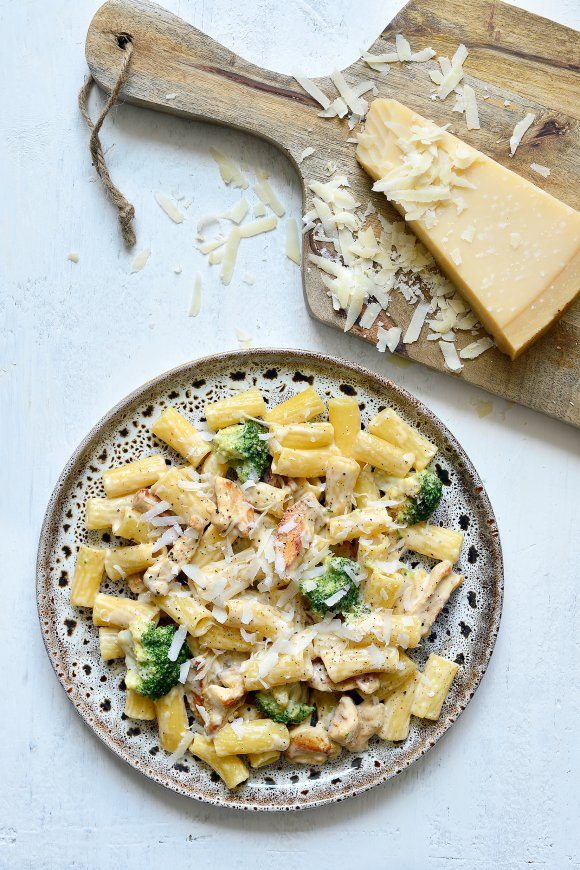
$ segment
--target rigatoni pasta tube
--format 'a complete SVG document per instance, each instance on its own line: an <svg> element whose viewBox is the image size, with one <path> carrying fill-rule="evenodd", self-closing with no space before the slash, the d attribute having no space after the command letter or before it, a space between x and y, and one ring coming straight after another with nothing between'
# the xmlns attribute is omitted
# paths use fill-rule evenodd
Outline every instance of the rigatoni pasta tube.
<svg viewBox="0 0 580 870"><path fill-rule="evenodd" d="M378 568L373 568L370 575L366 580L364 584L363 595L364 600L369 606L374 607L392 608L398 596L404 581L403 575L397 572L389 574Z"/></svg>
<svg viewBox="0 0 580 870"><path fill-rule="evenodd" d="M414 674L407 682L390 696L384 703L383 721L378 734L382 740L401 741L406 739L409 732L411 712L414 699L417 678Z"/></svg>
<svg viewBox="0 0 580 870"><path fill-rule="evenodd" d="M381 701L386 699L399 689L413 676L417 674L418 669L416 663L408 656L404 652L400 651L399 656L399 661L396 670L385 673L381 673L379 678L380 682L379 688L373 693L374 697Z"/></svg>
<svg viewBox="0 0 580 870"><path fill-rule="evenodd" d="M313 423L299 423L273 427L273 433L277 442L283 447L299 449L316 449L329 446L333 442L334 434L333 426L329 423L325 422L317 422Z"/></svg>
<svg viewBox="0 0 580 870"><path fill-rule="evenodd" d="M227 788L232 789L249 778L249 770L242 760L236 756L217 756L212 741L201 734L195 734L189 748L189 752L209 765L223 780Z"/></svg>
<svg viewBox="0 0 580 870"><path fill-rule="evenodd" d="M277 474L297 478L309 478L324 476L330 458L338 453L337 448L331 447L314 450L301 450L284 447L275 459L272 465L272 471Z"/></svg>
<svg viewBox="0 0 580 870"><path fill-rule="evenodd" d="M184 698L184 690L182 685L178 684L171 689L166 695L154 702L159 732L159 741L161 748L171 753L175 751L183 739L189 729L189 723Z"/></svg>
<svg viewBox="0 0 580 870"><path fill-rule="evenodd" d="M245 641L238 629L223 625L216 624L210 626L208 630L201 635L198 640L199 646L203 649L211 649L223 651L242 652L251 652L255 646L255 642Z"/></svg>
<svg viewBox="0 0 580 870"><path fill-rule="evenodd" d="M154 435L167 444L189 462L193 467L197 467L210 451L211 446L199 433L189 421L173 407L167 407L153 425L151 430Z"/></svg>
<svg viewBox="0 0 580 870"><path fill-rule="evenodd" d="M122 509L113 522L111 526L113 533L117 536L140 543L145 543L151 540L153 533L153 526L144 519L142 514L130 507Z"/></svg>
<svg viewBox="0 0 580 870"><path fill-rule="evenodd" d="M99 549L81 545L78 552L71 588L70 597L71 606L93 607L95 598L98 593L104 570L106 553L105 549Z"/></svg>
<svg viewBox="0 0 580 870"><path fill-rule="evenodd" d="M125 657L125 653L121 645L118 640L119 628L100 627L99 630L99 647L102 660L107 661Z"/></svg>
<svg viewBox="0 0 580 870"><path fill-rule="evenodd" d="M446 696L459 668L457 664L435 654L431 654L428 659L423 672L420 674L411 711L416 717L438 720Z"/></svg>
<svg viewBox="0 0 580 870"><path fill-rule="evenodd" d="M325 407L324 403L313 387L311 385L301 392L271 409L266 413L265 418L267 422L283 425L302 423L308 422L325 411Z"/></svg>
<svg viewBox="0 0 580 870"><path fill-rule="evenodd" d="M393 476L403 478L407 475L412 465L414 456L412 453L405 453L390 443L368 432L360 430L352 446L352 456L362 463L366 463L382 470Z"/></svg>
<svg viewBox="0 0 580 870"><path fill-rule="evenodd" d="M328 401L328 410L329 420L334 428L334 440L343 455L352 458L352 448L357 436L361 429L360 413L358 403L355 398L349 397L333 398Z"/></svg>
<svg viewBox="0 0 580 870"><path fill-rule="evenodd" d="M265 675L261 676L260 668L264 661L267 653L259 653L247 662L243 673L244 687L245 691L261 690L267 687L273 687L296 682L304 682L310 679L312 675L312 663L310 657L303 653L297 655L283 654L279 655L278 660L274 666L269 669Z"/></svg>
<svg viewBox="0 0 580 870"><path fill-rule="evenodd" d="M339 543L346 540L351 540L364 536L372 536L389 529L395 523L386 508L366 508L355 510L348 514L331 518L328 522L328 530L331 543Z"/></svg>
<svg viewBox="0 0 580 870"><path fill-rule="evenodd" d="M137 492L140 489L150 486L167 470L164 457L158 453L124 465L109 469L103 473L102 478L107 498L114 498Z"/></svg>
<svg viewBox="0 0 580 870"><path fill-rule="evenodd" d="M170 593L165 596L161 596L155 599L156 604L168 615L179 624L185 626L190 634L195 637L201 636L214 624L214 620L210 612L197 600L189 596Z"/></svg>
<svg viewBox="0 0 580 870"><path fill-rule="evenodd" d="M120 596L115 596L103 593L98 593L95 599L93 607L93 621L96 626L117 626L121 628L127 628L132 620L142 618L146 620L155 620L159 613L159 608L155 605Z"/></svg>
<svg viewBox="0 0 580 870"><path fill-rule="evenodd" d="M131 689L127 688L126 693L124 713L128 718L139 720L149 720L151 721L156 719L156 714L155 705L152 699L139 694Z"/></svg>
<svg viewBox="0 0 580 870"><path fill-rule="evenodd" d="M116 521L125 508L131 508L133 501L133 495L128 495L113 499L95 497L87 499L85 510L85 528L88 530L104 530L112 528L113 523Z"/></svg>
<svg viewBox="0 0 580 870"><path fill-rule="evenodd" d="M420 523L399 531L400 536L404 541L407 548L422 555L438 560L448 560L453 563L458 560L463 542L464 536L463 532L424 523Z"/></svg>
<svg viewBox="0 0 580 870"><path fill-rule="evenodd" d="M215 431L240 422L250 417L263 418L266 414L267 409L262 395L259 389L255 387L230 397L205 405L205 415L209 427Z"/></svg>
<svg viewBox="0 0 580 870"><path fill-rule="evenodd" d="M104 564L106 575L112 580L119 580L125 577L145 570L153 564L155 560L153 553L153 544L144 543L131 546L107 549Z"/></svg>
<svg viewBox="0 0 580 870"><path fill-rule="evenodd" d="M317 648L319 655L323 662L330 678L333 682L337 683L354 676L370 673L395 670L399 660L398 651L392 647L376 647L370 648L342 647L339 643L327 642L320 642Z"/></svg>
<svg viewBox="0 0 580 870"><path fill-rule="evenodd" d="M165 472L151 488L153 493L159 498L168 502L179 517L186 523L197 529L201 530L206 525L215 509L213 502L206 495L186 488L192 482L187 472L187 468L181 468L175 467Z"/></svg>
<svg viewBox="0 0 580 870"><path fill-rule="evenodd" d="M257 632L264 637L274 637L278 632L289 628L289 622L283 618L281 613L277 608L254 599L236 599L226 602L227 619L224 624L239 629L244 628L249 632Z"/></svg>
<svg viewBox="0 0 580 870"><path fill-rule="evenodd" d="M354 494L357 508L363 508L368 506L368 504L380 499L380 492L376 483L373 472L370 469L370 465L362 469L355 484Z"/></svg>
<svg viewBox="0 0 580 870"><path fill-rule="evenodd" d="M285 725L273 721L269 719L258 719L249 721L238 722L234 728L231 724L227 724L218 731L214 738L214 747L218 756L259 753L270 751L283 751L288 747L290 740L288 729Z"/></svg>
<svg viewBox="0 0 580 870"><path fill-rule="evenodd" d="M419 471L425 469L437 452L437 447L416 429L408 424L392 409L384 409L369 422L369 432L395 445L404 452L414 453L414 467Z"/></svg>
<svg viewBox="0 0 580 870"><path fill-rule="evenodd" d="M272 751L267 751L252 753L248 753L248 759L253 770L254 769L258 769L276 762L280 757L280 751L270 750Z"/></svg>

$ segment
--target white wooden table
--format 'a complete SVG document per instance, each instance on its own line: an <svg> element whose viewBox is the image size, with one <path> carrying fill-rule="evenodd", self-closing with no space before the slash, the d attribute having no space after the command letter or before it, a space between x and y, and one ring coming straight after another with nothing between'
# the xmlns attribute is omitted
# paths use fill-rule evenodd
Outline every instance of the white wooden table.
<svg viewBox="0 0 580 870"><path fill-rule="evenodd" d="M578 867L578 693L572 687L578 672L579 432L418 366L402 367L359 341L314 323L303 306L299 269L283 256L283 231L249 240L241 251L233 284L224 289L193 246L197 217L235 202L236 194L223 186L207 150L211 143L248 164L265 165L290 214L300 217L299 191L291 168L274 149L247 136L123 106L105 126L104 139L113 176L137 207L138 249L151 246L151 259L141 273L130 275L131 256L122 250L114 215L94 177L87 153L87 134L76 110L76 93L85 73L83 40L96 0L1 3L0 10L5 60L0 143L0 423L3 441L0 478L3 553L0 658L5 674L0 722L0 867L15 870L51 868L257 868L363 866L465 870ZM339 805L292 815L255 815L223 811L182 799L148 782L106 751L73 711L49 666L37 625L34 586L36 545L46 502L63 464L89 427L125 393L159 372L194 357L237 346L235 327L250 333L256 346L305 347L345 356L388 375L427 402L461 440L485 481L499 520L506 562L506 592L502 628L489 671L466 713L434 751L391 784ZM165 5L249 59L285 72L297 65L313 76L350 63L398 9L398 0L252 0L165 0ZM172 225L153 200L154 190L180 191L193 201L183 225ZM578 27L576 0L526 0L520 5ZM203 309L197 320L186 317L196 270L204 275ZM253 289L240 281L246 269L257 276ZM77 265L67 260L69 252L79 253Z"/></svg>

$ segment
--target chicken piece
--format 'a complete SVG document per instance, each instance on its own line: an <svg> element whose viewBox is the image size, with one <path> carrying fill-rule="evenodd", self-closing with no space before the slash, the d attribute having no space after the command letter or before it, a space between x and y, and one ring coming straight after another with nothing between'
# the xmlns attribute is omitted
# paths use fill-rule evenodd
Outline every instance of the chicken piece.
<svg viewBox="0 0 580 870"><path fill-rule="evenodd" d="M234 711L241 703L245 695L243 689L225 687L213 684L205 687L203 694L204 706L209 717L209 721L207 727L208 733L211 734L224 725L230 713Z"/></svg>
<svg viewBox="0 0 580 870"><path fill-rule="evenodd" d="M363 694L372 694L380 687L381 683L380 674L370 673L350 678L338 683L332 682L321 659L313 661L313 673L307 684L312 688L322 692L333 692L342 693L351 690L356 690Z"/></svg>
<svg viewBox="0 0 580 870"><path fill-rule="evenodd" d="M128 586L131 592L138 595L147 591L147 588L144 583L143 576L140 572L126 577L125 579Z"/></svg>
<svg viewBox="0 0 580 870"><path fill-rule="evenodd" d="M290 737L290 743L284 754L287 760L303 764L319 765L324 763L329 759L337 757L341 750L339 746L329 738L328 733L320 723L312 727L308 722L289 729Z"/></svg>
<svg viewBox="0 0 580 870"><path fill-rule="evenodd" d="M454 590L460 586L464 580L464 575L460 574L450 573L438 586L426 603L425 610L420 614L422 623L422 636L424 637L429 634L430 630L438 615L449 599Z"/></svg>
<svg viewBox="0 0 580 870"><path fill-rule="evenodd" d="M352 509L354 488L360 472L360 465L355 460L341 456L330 457L326 471L326 479L325 502L327 509L334 515L343 515Z"/></svg>
<svg viewBox="0 0 580 870"><path fill-rule="evenodd" d="M143 513L148 511L162 500L155 495L154 495L149 488L143 488L133 495L133 506L136 511Z"/></svg>
<svg viewBox="0 0 580 870"><path fill-rule="evenodd" d="M310 492L285 511L277 530L275 544L275 570L281 578L285 577L287 571L296 560L303 549L307 549L312 542L315 533L322 525L324 521L324 511L317 499Z"/></svg>
<svg viewBox="0 0 580 870"><path fill-rule="evenodd" d="M244 496L247 500L258 512L266 512L278 518L282 516L284 512L284 504L290 494L290 489L287 487L282 487L272 486L263 482L259 482L244 491Z"/></svg>
<svg viewBox="0 0 580 870"><path fill-rule="evenodd" d="M199 542L199 534L192 536L185 535L177 539L173 544L169 553L171 560L181 565L182 564L190 562L196 552Z"/></svg>
<svg viewBox="0 0 580 870"><path fill-rule="evenodd" d="M406 594L403 598L403 604L406 612L411 613L416 613L425 609L428 600L433 594L442 580L449 576L452 570L452 563L448 560L443 560L434 567L430 573L421 577L414 591L407 599Z"/></svg>
<svg viewBox="0 0 580 870"><path fill-rule="evenodd" d="M370 700L362 702L358 707L348 695L343 695L336 710L328 730L329 737L337 743L352 752L360 752L368 750L368 742L371 737L378 732L382 724L384 716L384 705L380 703L375 704Z"/></svg>
<svg viewBox="0 0 580 870"><path fill-rule="evenodd" d="M246 499L243 492L237 484L227 478L215 477L215 489L217 504L217 512L212 520L213 524L223 530L233 525L242 537L248 537L254 527L254 511L251 505Z"/></svg>
<svg viewBox="0 0 580 870"><path fill-rule="evenodd" d="M163 557L157 561L146 570L143 576L143 581L146 588L156 595L165 595L168 593L170 584L179 572L178 566L168 557Z"/></svg>
<svg viewBox="0 0 580 870"><path fill-rule="evenodd" d="M238 668L233 667L221 671L219 678L223 685L228 688L242 692L243 691L244 682L243 677Z"/></svg>

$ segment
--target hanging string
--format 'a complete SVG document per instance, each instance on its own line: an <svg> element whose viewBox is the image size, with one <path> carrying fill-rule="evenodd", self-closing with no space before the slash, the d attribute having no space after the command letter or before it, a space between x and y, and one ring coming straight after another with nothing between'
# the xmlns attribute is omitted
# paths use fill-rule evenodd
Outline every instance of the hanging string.
<svg viewBox="0 0 580 870"><path fill-rule="evenodd" d="M133 50L133 43L129 37L122 35L118 37L118 46L124 50L122 62L117 79L108 99L95 123L93 123L88 111L88 99L95 81L92 75L88 77L79 93L78 102L81 113L91 132L89 146L93 165L102 181L107 194L117 209L119 221L124 242L128 248L133 247L136 241L136 235L132 224L135 214L134 207L114 184L108 171L99 135L102 125L110 110L115 104L120 91L126 79Z"/></svg>

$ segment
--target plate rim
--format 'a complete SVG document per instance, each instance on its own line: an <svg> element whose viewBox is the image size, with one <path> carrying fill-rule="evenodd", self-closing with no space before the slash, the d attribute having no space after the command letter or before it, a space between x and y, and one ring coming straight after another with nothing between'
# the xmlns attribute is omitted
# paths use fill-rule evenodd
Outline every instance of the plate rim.
<svg viewBox="0 0 580 870"><path fill-rule="evenodd" d="M339 802L363 793L392 779L424 756L452 727L473 697L487 670L495 647L502 615L504 594L504 563L499 528L487 491L471 459L455 436L434 412L405 388L385 376L343 357L303 349L262 347L218 352L191 360L166 370L143 383L124 396L94 424L69 457L57 479L46 507L39 538L36 563L36 605L44 647L56 677L73 707L93 734L115 755L149 780L187 798L198 800L214 806L247 811L270 812L304 810ZM264 358L271 362L275 355L284 366L293 358L313 363L341 367L375 383L376 387L400 396L442 430L447 441L462 458L468 474L477 480L484 511L492 521L494 549L492 560L495 573L496 601L490 619L487 645L476 674L457 710L448 715L430 741L421 746L415 754L385 770L380 770L368 781L352 785L346 783L339 793L324 797L306 798L292 804L247 802L236 801L236 791L226 795L193 793L163 774L154 775L140 766L126 746L113 740L106 731L97 729L87 713L88 705L74 694L74 686L69 686L64 671L59 673L58 651L51 646L49 632L43 621L42 596L44 588L48 588L50 551L49 544L50 534L61 495L70 473L92 441L118 412L160 383L196 367L216 364L229 359L238 360Z"/></svg>

